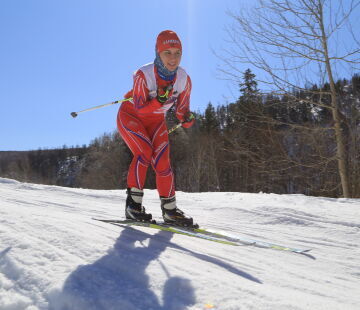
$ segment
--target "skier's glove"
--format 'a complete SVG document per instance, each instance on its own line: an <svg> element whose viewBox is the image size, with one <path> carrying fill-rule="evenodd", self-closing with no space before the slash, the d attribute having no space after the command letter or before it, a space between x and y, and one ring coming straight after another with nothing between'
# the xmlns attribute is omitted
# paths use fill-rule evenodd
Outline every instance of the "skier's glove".
<svg viewBox="0 0 360 310"><path fill-rule="evenodd" d="M186 113L184 120L182 123L182 127L187 128L189 128L194 124L195 120L195 115L191 112L187 112L189 113Z"/></svg>
<svg viewBox="0 0 360 310"><path fill-rule="evenodd" d="M173 90L173 86L171 84L166 87L162 89L160 87L157 92L157 97L156 97L159 102L159 103L164 104L169 98L172 94Z"/></svg>

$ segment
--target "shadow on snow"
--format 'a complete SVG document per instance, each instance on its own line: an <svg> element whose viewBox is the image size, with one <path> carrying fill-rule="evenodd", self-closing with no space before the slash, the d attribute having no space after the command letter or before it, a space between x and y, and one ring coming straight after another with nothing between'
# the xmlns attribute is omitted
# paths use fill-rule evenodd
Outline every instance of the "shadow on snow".
<svg viewBox="0 0 360 310"><path fill-rule="evenodd" d="M145 270L151 262L157 259L168 246L182 251L197 258L219 266L233 273L255 282L262 283L249 274L237 269L229 264L220 260L203 254L199 254L177 245L171 242L172 233L160 231L152 235L133 228L125 228L121 234L107 254L92 264L80 266L70 274L60 292L52 292L50 296L50 310L155 310L184 310L196 303L195 292L189 279L178 277L171 277L163 263L159 260L160 264L168 278L164 284L161 303L150 287L150 280ZM142 242L149 239L147 247ZM141 246L137 246L135 242L140 242Z"/></svg>

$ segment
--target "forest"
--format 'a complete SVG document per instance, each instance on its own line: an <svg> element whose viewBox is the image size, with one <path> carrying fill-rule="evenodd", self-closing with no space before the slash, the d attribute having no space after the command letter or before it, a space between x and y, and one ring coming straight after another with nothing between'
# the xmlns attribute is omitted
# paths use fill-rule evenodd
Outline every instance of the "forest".
<svg viewBox="0 0 360 310"><path fill-rule="evenodd" d="M317 196L342 197L341 181L338 170L334 123L331 113L331 96L329 92L330 84L308 86L301 90L295 89L285 94L263 93L258 89L255 75L248 69L243 74L239 89L239 98L234 102L217 106L209 102L203 112L196 112L196 124L190 129L180 128L170 134L170 142L172 166L176 179L176 190L192 192L222 191L291 194L296 193ZM64 146L58 149L43 149L21 152L0 152L0 176L35 183L97 189L121 189L126 188L127 171L132 155L116 131L95 138L89 145L70 147ZM341 131L345 141L346 169L351 197L360 197L360 75L355 74L349 79L336 80L337 106L341 121ZM153 171L149 167L146 188L155 188L155 179ZM173 109L167 116L168 128L174 126L177 122Z"/></svg>

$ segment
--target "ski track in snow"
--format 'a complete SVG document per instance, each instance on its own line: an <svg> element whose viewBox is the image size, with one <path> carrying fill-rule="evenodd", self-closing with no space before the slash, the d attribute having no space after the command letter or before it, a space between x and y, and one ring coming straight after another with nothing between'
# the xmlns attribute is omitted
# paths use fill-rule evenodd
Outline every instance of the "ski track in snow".
<svg viewBox="0 0 360 310"><path fill-rule="evenodd" d="M171 310L196 310L209 309L226 310L249 309L360 309L360 293L359 247L360 241L360 199L335 199L297 195L256 194L244 193L177 193L178 206L191 214L201 227L232 236L241 236L301 248L312 248L308 256L245 245L236 247L147 228L124 228L91 220L94 217L122 219L126 195L124 190L114 190L108 191L67 188L23 183L8 179L0 178L0 310ZM157 192L153 190L145 190L144 206L159 220L161 215Z"/></svg>

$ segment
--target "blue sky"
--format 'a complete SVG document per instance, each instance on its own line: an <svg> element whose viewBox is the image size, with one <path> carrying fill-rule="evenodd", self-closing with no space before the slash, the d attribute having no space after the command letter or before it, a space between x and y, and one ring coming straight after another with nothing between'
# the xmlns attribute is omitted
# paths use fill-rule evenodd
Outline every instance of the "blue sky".
<svg viewBox="0 0 360 310"><path fill-rule="evenodd" d="M81 114L74 120L69 113L121 99L132 86L132 75L141 65L153 61L156 36L164 29L176 30L182 41L183 49L182 65L192 78L193 88L191 99L191 110L203 112L210 100L215 106L235 101L239 97L238 86L222 78L216 67L225 65L215 56L214 51L222 55L222 50L230 47L225 29L235 22L226 12L238 12L252 4L251 0L30 0L0 0L0 151L11 150L26 150L88 144L92 139L115 130L118 105L112 106ZM345 27L339 34L345 43L353 41ZM349 78L350 74L338 66L336 78ZM340 40L336 39L331 48L341 52L347 44L339 44ZM358 7L352 18L355 31L359 28ZM311 72L305 77L315 81L316 72ZM238 69L245 71L249 66L241 64ZM251 68L258 77L262 74Z"/></svg>
<svg viewBox="0 0 360 310"><path fill-rule="evenodd" d="M178 33L182 41L184 50L181 64L191 76L193 83L191 106L193 111L203 111L209 101L216 105L233 100L238 94L229 83L218 78L216 67L221 63L211 50L221 50L226 36L224 29L231 22L231 18L225 13L229 10L237 10L247 1L223 0L177 0L171 1L123 0L0 0L0 108L0 150L24 150L88 144L93 139L106 132L112 132L116 127L117 105L82 114L73 120L69 113L120 99L132 87L132 73L143 64L153 61L155 40L158 33L166 29L172 29Z"/></svg>

